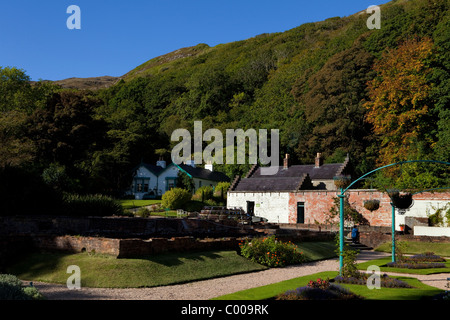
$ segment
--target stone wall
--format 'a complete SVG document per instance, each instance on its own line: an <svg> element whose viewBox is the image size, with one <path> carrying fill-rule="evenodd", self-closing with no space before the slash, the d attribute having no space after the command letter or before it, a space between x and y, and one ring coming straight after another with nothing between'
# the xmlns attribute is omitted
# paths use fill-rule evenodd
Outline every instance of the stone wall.
<svg viewBox="0 0 450 320"><path fill-rule="evenodd" d="M337 198L338 191L314 191L306 190L289 194L289 206L283 210L288 210L288 223L297 223L297 202L304 202L305 208L305 224L311 224L317 223L322 224L326 224L330 214L331 208L335 205L334 198ZM391 226L392 222L392 208L390 203L390 199L386 192L382 192L375 190L347 190L349 204L361 214L370 226ZM414 202L429 201L437 201L446 202L450 201L450 192L426 192L413 195ZM380 205L379 209L372 212L368 210L364 207L364 200L376 199L380 201ZM404 222L408 215L408 211L405 215L401 216L396 213L396 228L400 222ZM426 219L426 211L422 216Z"/></svg>
<svg viewBox="0 0 450 320"><path fill-rule="evenodd" d="M216 236L238 236L244 233L252 233L251 229L238 226L236 222L231 220L215 221L203 219L151 218L125 217L78 217L56 216L9 216L7 217L0 217L0 234L5 235L27 235L36 234L69 235L97 236L115 238L134 238L165 237L191 235L199 237Z"/></svg>

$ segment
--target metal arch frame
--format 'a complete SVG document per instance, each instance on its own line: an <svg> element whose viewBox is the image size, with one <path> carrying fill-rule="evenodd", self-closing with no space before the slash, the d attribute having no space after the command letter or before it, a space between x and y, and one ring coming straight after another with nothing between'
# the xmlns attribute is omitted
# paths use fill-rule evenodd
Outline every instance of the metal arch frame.
<svg viewBox="0 0 450 320"><path fill-rule="evenodd" d="M408 160L394 163L380 167L369 172L363 175L351 183L345 189L341 188L340 193L338 197L340 201L340 228L339 232L340 236L339 247L339 272L342 276L343 262L344 240L344 204L345 192L353 185L357 182L363 179L367 176L375 172L385 168L406 163L418 163L416 162L425 163L438 163L448 165L450 165L450 162L441 161L435 160ZM391 202L392 212L392 261L395 262L395 207Z"/></svg>

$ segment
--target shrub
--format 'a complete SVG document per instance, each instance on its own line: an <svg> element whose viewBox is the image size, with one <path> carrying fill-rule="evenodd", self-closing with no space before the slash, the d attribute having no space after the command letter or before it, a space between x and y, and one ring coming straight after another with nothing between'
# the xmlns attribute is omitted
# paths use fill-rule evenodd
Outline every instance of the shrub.
<svg viewBox="0 0 450 320"><path fill-rule="evenodd" d="M172 189L164 193L162 197L162 207L164 208L175 209L183 209L184 205L186 205L191 198L191 193L187 190L179 188L172 188Z"/></svg>
<svg viewBox="0 0 450 320"><path fill-rule="evenodd" d="M21 282L16 276L7 274L0 274L0 300L28 300L39 299L40 301L44 297L39 293L37 289L33 287L23 287Z"/></svg>
<svg viewBox="0 0 450 320"><path fill-rule="evenodd" d="M150 217L151 213L149 209L144 207L142 207L138 209L136 213L136 216L145 218Z"/></svg>
<svg viewBox="0 0 450 320"><path fill-rule="evenodd" d="M215 186L214 191L214 197L223 200L227 198L227 192L230 186L230 183L228 182L220 182Z"/></svg>
<svg viewBox="0 0 450 320"><path fill-rule="evenodd" d="M198 188L195 193L193 197L194 200L205 202L205 201L213 198L213 188L210 186L203 186L199 188Z"/></svg>
<svg viewBox="0 0 450 320"><path fill-rule="evenodd" d="M123 211L123 208L118 201L115 200L110 197L103 195L87 195L69 194L65 194L64 199L64 203L63 205L65 214L69 215L80 216L103 216L122 215Z"/></svg>
<svg viewBox="0 0 450 320"><path fill-rule="evenodd" d="M251 240L247 239L244 243L240 245L240 252L242 256L260 264L270 267L282 267L293 264L300 264L306 260L303 254L299 252L297 246L290 242L282 242L276 239L274 235L266 238L255 238Z"/></svg>

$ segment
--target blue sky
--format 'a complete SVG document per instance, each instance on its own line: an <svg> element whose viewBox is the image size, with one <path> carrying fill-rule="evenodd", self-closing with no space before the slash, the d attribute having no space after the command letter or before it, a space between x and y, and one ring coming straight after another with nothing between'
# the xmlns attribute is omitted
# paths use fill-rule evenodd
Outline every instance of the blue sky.
<svg viewBox="0 0 450 320"><path fill-rule="evenodd" d="M120 76L150 59L177 49L202 43L212 46L219 44L246 39L262 33L280 32L291 29L304 23L318 21L337 16L344 17L365 9L372 5L379 5L390 1L384 0L307 0L228 0L224 1L208 0L131 0L127 1L105 0L16 0L0 2L0 67L11 66L23 69L34 80L42 79L57 80L73 77ZM69 30L65 24L70 15L66 12L69 5L77 5L81 10L81 30Z"/></svg>

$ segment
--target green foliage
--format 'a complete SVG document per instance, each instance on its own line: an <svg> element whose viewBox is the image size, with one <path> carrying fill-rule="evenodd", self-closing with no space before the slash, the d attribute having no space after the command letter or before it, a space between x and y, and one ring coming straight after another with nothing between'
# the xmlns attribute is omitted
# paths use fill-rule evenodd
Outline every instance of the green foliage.
<svg viewBox="0 0 450 320"><path fill-rule="evenodd" d="M0 274L0 300L41 300L44 298L35 287L23 287L22 283L16 276L8 274Z"/></svg>
<svg viewBox="0 0 450 320"><path fill-rule="evenodd" d="M150 217L151 213L151 212L148 208L143 207L139 208L136 212L136 216L145 218Z"/></svg>
<svg viewBox="0 0 450 320"><path fill-rule="evenodd" d="M191 193L187 190L179 188L172 188L172 189L165 192L162 197L162 206L163 208L176 209L182 209L191 198Z"/></svg>
<svg viewBox="0 0 450 320"><path fill-rule="evenodd" d="M305 262L305 258L303 254L297 250L297 246L290 242L283 242L275 238L274 236L263 238L255 238L250 240L248 239L240 245L240 254L250 260L269 267L284 267L293 264L299 264Z"/></svg>
<svg viewBox="0 0 450 320"><path fill-rule="evenodd" d="M186 174L183 170L179 170L178 173L177 186L180 188L188 190L189 192L193 193L193 192L195 188L194 182L192 178Z"/></svg>
<svg viewBox="0 0 450 320"><path fill-rule="evenodd" d="M428 215L430 225L432 226L441 227L447 226L448 228L450 225L450 203L448 203L444 206L439 208L431 207L436 211L432 214Z"/></svg>
<svg viewBox="0 0 450 320"><path fill-rule="evenodd" d="M222 200L226 199L227 195L227 192L231 184L230 182L219 182L214 188L214 197Z"/></svg>
<svg viewBox="0 0 450 320"><path fill-rule="evenodd" d="M193 199L202 201L203 202L207 200L209 200L213 198L213 187L209 186L202 186L196 190Z"/></svg>
<svg viewBox="0 0 450 320"><path fill-rule="evenodd" d="M97 194L90 195L68 194L64 194L64 201L63 205L64 209L64 214L68 215L81 216L106 216L121 215L123 212L123 208L120 203L116 200L108 196Z"/></svg>
<svg viewBox="0 0 450 320"><path fill-rule="evenodd" d="M349 201L349 197L346 193L344 200L344 224L352 224L350 225L359 224L366 224L367 222L363 215L356 210ZM339 224L340 209L340 200L338 197L334 197L333 200L334 204L330 209L330 213L326 219L326 223L333 224Z"/></svg>
<svg viewBox="0 0 450 320"><path fill-rule="evenodd" d="M450 53L449 0L417 0L413 1L393 1L382 5L382 29L368 30L366 24L368 16L364 13L302 25L284 32L265 34L245 40L210 47L204 44L178 50L150 60L127 73L116 85L96 91L64 90L49 82L32 83L24 70L8 67L0 68L0 166L32 166L39 176L54 163L64 166L67 176L85 193L99 193L117 196L130 186L130 172L143 158L147 162L155 162L161 155L162 149L170 150L175 144L170 138L176 128L192 129L194 120L203 120L203 130L216 127L224 133L226 129L280 129L280 154L290 153L293 164L313 163L316 152L322 152L327 163L340 161L349 152L356 176L372 170L381 162L396 158L448 160L450 135L449 88ZM387 122L388 131L376 131L379 121L367 121L365 102L380 99L380 105L392 107L385 95L373 93L382 84L386 84L380 92L392 93L391 97L411 96L404 108L411 110L417 107L420 113L408 114L396 109L402 125L397 121ZM380 67L391 57L404 57L406 62L414 60L412 54L399 55L398 49L413 39L429 39L426 58L416 60L423 63L418 72L390 77L382 71L408 71L405 65L392 69ZM435 169L425 172L419 167L404 175L403 185L426 187L440 185L448 179L448 171ZM215 164L215 169L224 173L232 180L236 175L245 176L252 164L240 164ZM379 152L386 144L393 148L396 154ZM380 118L393 114L389 112L379 112ZM190 182L186 181L184 188L192 190ZM402 85L396 90L392 83ZM371 93L368 83L374 84Z"/></svg>

